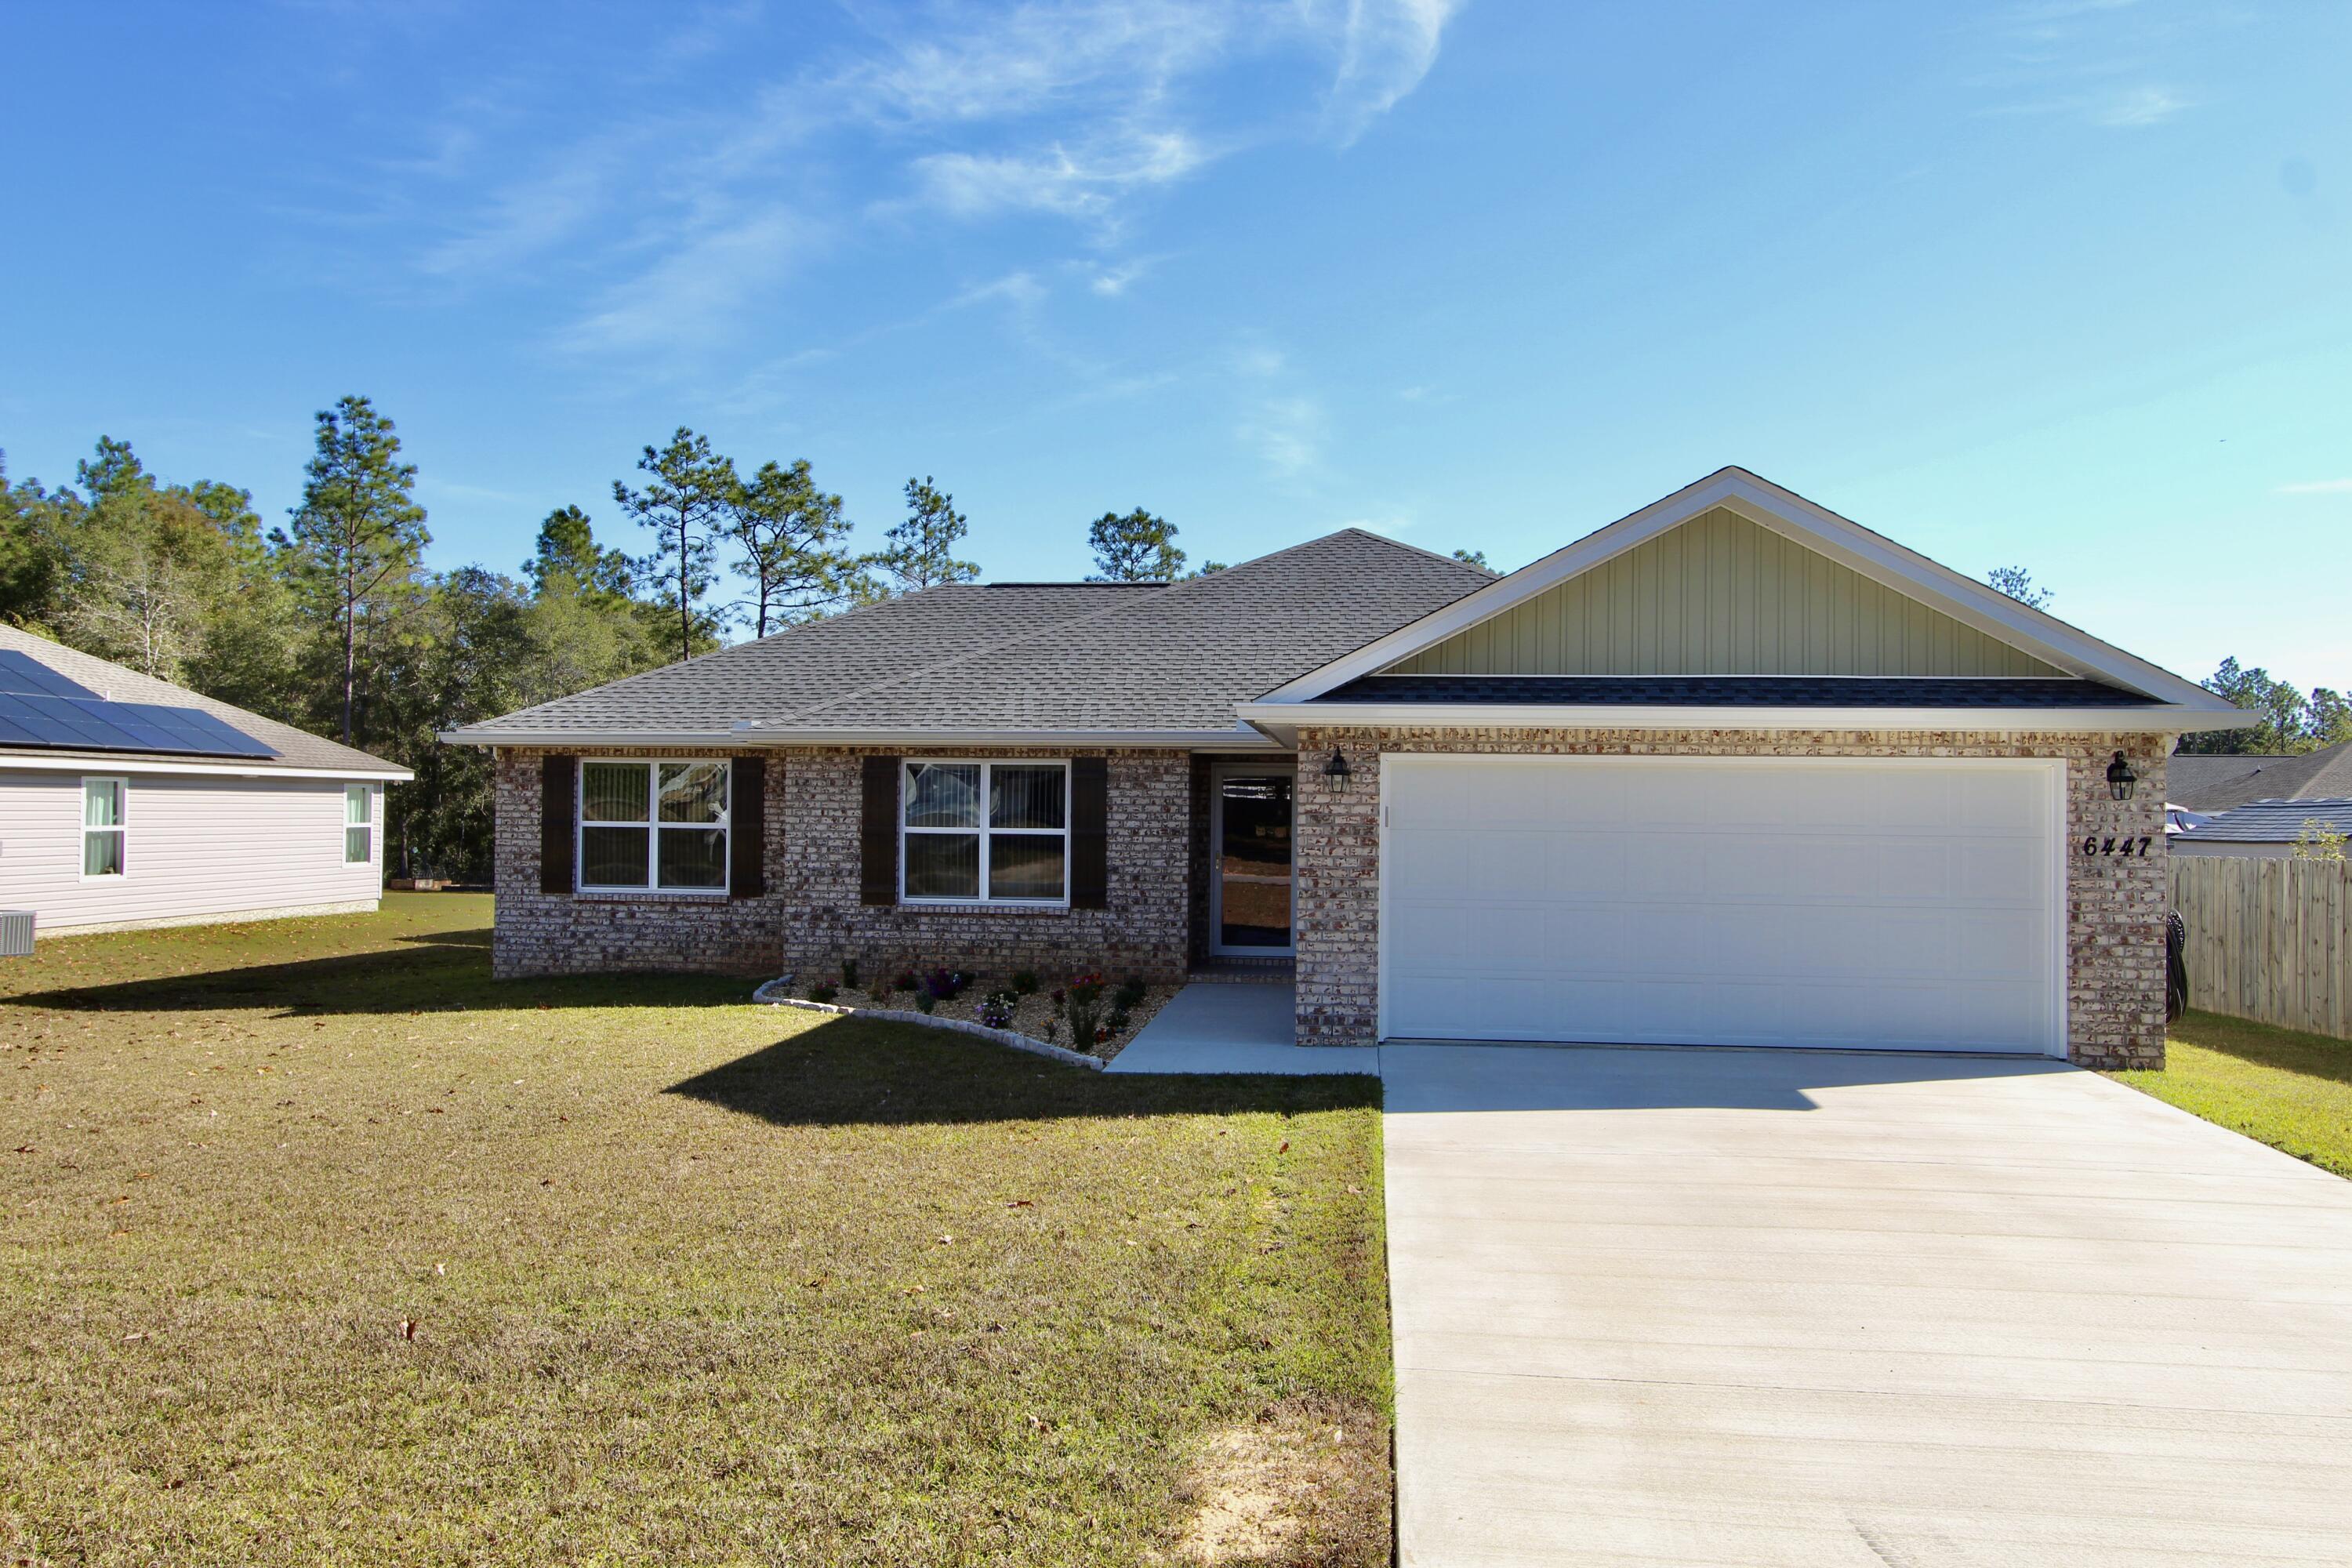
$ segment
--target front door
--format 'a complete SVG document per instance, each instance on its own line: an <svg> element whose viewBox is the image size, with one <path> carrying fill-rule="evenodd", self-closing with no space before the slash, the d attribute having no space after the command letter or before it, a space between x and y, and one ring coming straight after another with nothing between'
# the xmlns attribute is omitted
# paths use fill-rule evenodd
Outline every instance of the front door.
<svg viewBox="0 0 2352 1568"><path fill-rule="evenodd" d="M1292 952L1293 860L1292 856L1294 774L1236 764L1216 768L1212 778L1210 951L1216 955L1281 956Z"/></svg>

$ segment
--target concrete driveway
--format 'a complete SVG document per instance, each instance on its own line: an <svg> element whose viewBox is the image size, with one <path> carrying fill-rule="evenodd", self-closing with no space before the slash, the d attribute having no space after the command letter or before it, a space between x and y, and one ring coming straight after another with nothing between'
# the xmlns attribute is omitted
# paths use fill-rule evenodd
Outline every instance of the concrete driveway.
<svg viewBox="0 0 2352 1568"><path fill-rule="evenodd" d="M2097 1077L2044 1061L1794 1052L1435 1046L1384 1048L1388 1213L1397 1360L1400 1546L1405 1568L1592 1563L1887 1567L2352 1563L2352 1185Z"/></svg>

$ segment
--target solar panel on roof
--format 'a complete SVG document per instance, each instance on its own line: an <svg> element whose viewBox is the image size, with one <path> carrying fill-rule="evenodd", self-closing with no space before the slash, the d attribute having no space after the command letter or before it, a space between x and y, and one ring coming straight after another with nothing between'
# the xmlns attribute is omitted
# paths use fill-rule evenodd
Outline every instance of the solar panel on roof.
<svg viewBox="0 0 2352 1568"><path fill-rule="evenodd" d="M0 745L265 758L279 753L210 713L188 707L108 701L27 658L19 665L5 657L14 650L0 650L0 685L10 689L0 690ZM26 666L73 693L16 690L37 679L23 673Z"/></svg>
<svg viewBox="0 0 2352 1568"><path fill-rule="evenodd" d="M16 649L0 649L0 693L70 698L97 699L99 695Z"/></svg>

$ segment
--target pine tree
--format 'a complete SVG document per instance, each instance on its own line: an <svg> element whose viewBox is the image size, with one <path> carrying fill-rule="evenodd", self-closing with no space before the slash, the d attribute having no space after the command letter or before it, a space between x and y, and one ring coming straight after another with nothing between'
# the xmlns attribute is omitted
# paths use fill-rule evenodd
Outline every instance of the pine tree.
<svg viewBox="0 0 2352 1568"><path fill-rule="evenodd" d="M655 531L656 548L637 563L640 574L676 605L678 658L691 658L698 640L715 635L719 618L699 603L716 582L716 542L730 500L740 487L731 462L714 453L706 438L680 426L667 448L645 447L637 467L653 478L641 491L615 480L614 498L633 519Z"/></svg>
<svg viewBox="0 0 2352 1568"><path fill-rule="evenodd" d="M1174 545L1175 526L1139 507L1125 516L1108 511L1089 526L1088 542L1096 555L1097 574L1091 580L1101 582L1174 581L1182 575L1187 553Z"/></svg>
<svg viewBox="0 0 2352 1568"><path fill-rule="evenodd" d="M308 465L301 501L292 511L290 545L297 576L315 605L325 607L341 641L341 739L354 744L362 622L379 609L378 595L392 585L406 587L430 539L424 509L413 501L415 466L397 461L401 448L391 420L377 413L365 396L347 395L332 409L316 414L315 452Z"/></svg>
<svg viewBox="0 0 2352 1568"><path fill-rule="evenodd" d="M954 510L952 496L938 489L932 478L910 479L904 489L909 515L886 532L890 544L874 562L893 578L893 592L911 593L940 584L971 581L980 574L978 563L955 558L954 550L967 531L967 518Z"/></svg>

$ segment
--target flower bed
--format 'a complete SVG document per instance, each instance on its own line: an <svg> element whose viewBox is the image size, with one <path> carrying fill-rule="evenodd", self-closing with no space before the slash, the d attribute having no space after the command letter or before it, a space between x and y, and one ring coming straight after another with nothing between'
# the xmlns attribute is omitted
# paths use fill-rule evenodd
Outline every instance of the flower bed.
<svg viewBox="0 0 2352 1568"><path fill-rule="evenodd" d="M754 994L757 1000L847 1013L868 1013L900 1021L943 1025L965 1032L1017 1036L1004 1043L1035 1042L1058 1048L1058 1052L1108 1062L1122 1049L1181 987L1174 985L1147 985L1125 1009L1116 1007L1121 987L1089 975L1076 979L1095 983L1097 1037L1090 1044L1075 1040L1071 1014L1087 1012L1083 987L1064 982L1022 994L998 976L974 980L943 997L929 975L919 975L914 988L840 985L838 977L814 981L790 976L765 984ZM930 996L928 1012L920 1006L919 997Z"/></svg>

